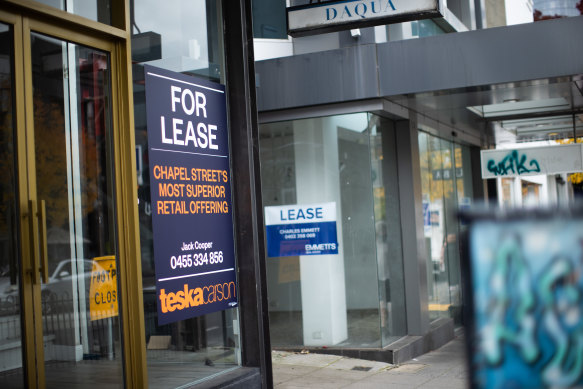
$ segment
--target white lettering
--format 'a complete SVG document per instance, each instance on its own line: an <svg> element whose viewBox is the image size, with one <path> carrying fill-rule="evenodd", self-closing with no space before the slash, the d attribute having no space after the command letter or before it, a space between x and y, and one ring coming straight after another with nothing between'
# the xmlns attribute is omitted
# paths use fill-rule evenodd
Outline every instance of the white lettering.
<svg viewBox="0 0 583 389"><path fill-rule="evenodd" d="M176 93L180 93L181 89L180 87L175 86L171 86L171 96L172 108L172 112L176 112L176 104L174 103L180 102L180 98L176 97Z"/></svg>
<svg viewBox="0 0 583 389"><path fill-rule="evenodd" d="M315 244L311 245L312 244L306 244L305 247L306 252L317 251L332 250L336 250L337 246L336 243L323 243L319 244Z"/></svg>
<svg viewBox="0 0 583 389"><path fill-rule="evenodd" d="M199 138L199 146L202 148L207 148L208 146L207 129L204 123L199 123L197 127L197 131Z"/></svg>
<svg viewBox="0 0 583 389"><path fill-rule="evenodd" d="M172 144L172 139L166 137L165 130L165 120L164 116L161 116L161 129L162 143L168 144Z"/></svg>
<svg viewBox="0 0 583 389"><path fill-rule="evenodd" d="M184 111L187 115L191 115L194 113L195 107L195 102L194 97L192 93L189 89L185 89L182 94L182 107ZM190 107L187 107L185 103L186 103L187 98L186 100L185 96L189 96L190 98Z"/></svg>
<svg viewBox="0 0 583 389"><path fill-rule="evenodd" d="M214 150L218 150L218 144L217 146L214 142L216 139L217 138L215 134L214 134L217 130L217 126L215 125L208 125L208 134L209 144L209 148Z"/></svg>
<svg viewBox="0 0 583 389"><path fill-rule="evenodd" d="M172 112L176 112L176 106L179 102L185 114L191 116L196 112L196 116L201 116L201 112L205 119L207 117L206 104L206 96L202 92L196 91L194 93L189 89L182 90L179 86L171 86L171 98Z"/></svg>
<svg viewBox="0 0 583 389"><path fill-rule="evenodd" d="M196 112L196 116L200 116L199 110L203 110L203 113L205 118L207 117L206 108L206 98L204 94L200 92L196 91L198 92L195 92L196 98L196 106L197 104Z"/></svg>
<svg viewBox="0 0 583 389"><path fill-rule="evenodd" d="M178 139L178 136L182 134L182 130L177 127L177 125L181 125L183 124L183 120L177 118L173 118L173 136L174 144L180 145L184 145L184 141Z"/></svg>
<svg viewBox="0 0 583 389"><path fill-rule="evenodd" d="M188 146L189 141L193 142L194 147L198 147L198 145L196 141L196 137L193 124L190 120L187 126L187 130L184 145Z"/></svg>

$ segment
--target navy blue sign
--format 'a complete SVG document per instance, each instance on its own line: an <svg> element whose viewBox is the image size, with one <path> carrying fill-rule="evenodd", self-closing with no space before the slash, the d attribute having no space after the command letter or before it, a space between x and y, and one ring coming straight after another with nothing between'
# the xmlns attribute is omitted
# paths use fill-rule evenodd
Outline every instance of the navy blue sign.
<svg viewBox="0 0 583 389"><path fill-rule="evenodd" d="M226 309L237 305L229 162L228 131L227 126L225 89L223 85L145 65L146 97L154 250L158 312L158 321L160 325Z"/></svg>
<svg viewBox="0 0 583 389"><path fill-rule="evenodd" d="M268 257L279 257L305 255L315 255L338 254L338 248L336 218L336 203L325 203L323 204L274 206L265 208L266 231Z"/></svg>

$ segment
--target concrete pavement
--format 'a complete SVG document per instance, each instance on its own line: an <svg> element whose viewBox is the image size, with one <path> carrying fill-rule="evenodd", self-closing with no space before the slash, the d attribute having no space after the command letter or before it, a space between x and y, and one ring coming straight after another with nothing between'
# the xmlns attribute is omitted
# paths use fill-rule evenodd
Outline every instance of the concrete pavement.
<svg viewBox="0 0 583 389"><path fill-rule="evenodd" d="M466 389L468 385L468 375L466 367L464 337L458 336L443 347L400 365L393 365L385 363L343 357L331 355L293 353L289 352L273 351L272 356L273 364L274 386L278 389L311 388L330 388L369 389L384 388L407 389L413 388L432 389Z"/></svg>

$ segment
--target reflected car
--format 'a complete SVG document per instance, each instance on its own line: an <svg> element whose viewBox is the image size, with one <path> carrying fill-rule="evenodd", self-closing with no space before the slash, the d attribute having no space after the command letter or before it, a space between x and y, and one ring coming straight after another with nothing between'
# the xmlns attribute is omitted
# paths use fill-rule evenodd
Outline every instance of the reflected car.
<svg viewBox="0 0 583 389"><path fill-rule="evenodd" d="M0 316L4 316L17 314L20 312L19 285L16 283L12 283L10 275L2 273L0 276Z"/></svg>
<svg viewBox="0 0 583 389"><path fill-rule="evenodd" d="M105 271L96 261L83 259L84 260L68 259L59 262L55 269L49 277L48 283L42 285L41 290L43 310L44 314L67 311L73 311L73 298L76 296L78 300L83 292L87 312L89 308L90 289L94 267L98 272ZM73 263L77 261L77 274L73 275ZM74 287L77 292L73 294Z"/></svg>

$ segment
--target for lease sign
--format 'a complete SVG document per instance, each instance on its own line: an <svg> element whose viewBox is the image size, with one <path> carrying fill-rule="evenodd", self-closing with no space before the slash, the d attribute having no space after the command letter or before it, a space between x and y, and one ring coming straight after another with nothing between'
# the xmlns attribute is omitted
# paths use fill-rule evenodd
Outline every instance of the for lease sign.
<svg viewBox="0 0 583 389"><path fill-rule="evenodd" d="M158 319L160 325L226 309L237 305L237 296L229 166L229 153L225 90L223 85L145 65L146 98L150 179Z"/></svg>
<svg viewBox="0 0 583 389"><path fill-rule="evenodd" d="M276 206L265 207L265 217L268 257L279 257L303 255L313 255L338 254L338 247L336 217L336 203L329 203Z"/></svg>

